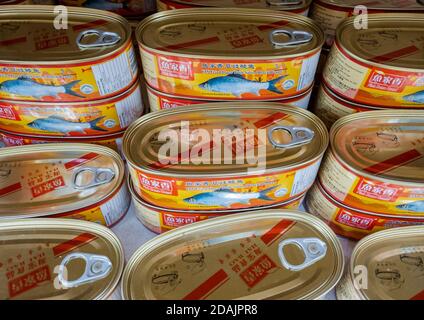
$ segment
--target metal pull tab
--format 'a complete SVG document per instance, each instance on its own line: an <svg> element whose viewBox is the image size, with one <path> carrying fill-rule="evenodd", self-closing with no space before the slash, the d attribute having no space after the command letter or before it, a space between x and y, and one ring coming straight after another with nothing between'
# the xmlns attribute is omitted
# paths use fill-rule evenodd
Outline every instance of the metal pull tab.
<svg viewBox="0 0 424 320"><path fill-rule="evenodd" d="M268 132L268 139L273 146L277 148L291 148L299 146L310 143L314 137L314 131L308 128L304 127L282 126L276 126L271 128ZM287 143L279 143L274 140L273 136L273 132L278 130L283 130L289 133L291 137L291 141Z"/></svg>
<svg viewBox="0 0 424 320"><path fill-rule="evenodd" d="M327 247L326 243L321 240L317 238L295 238L291 239L284 240L279 244L278 249L278 254L282 265L287 269L293 271L300 271L310 266L325 257L327 251ZM293 265L288 262L285 256L283 251L284 247L291 244L297 245L303 252L305 256L304 262L298 265Z"/></svg>
<svg viewBox="0 0 424 320"><path fill-rule="evenodd" d="M275 0L277 1L266 0L266 3L270 6L291 6L298 5L302 4L302 0Z"/></svg>
<svg viewBox="0 0 424 320"><path fill-rule="evenodd" d="M313 38L313 34L306 31L300 31L281 29L272 30L269 36L270 41L274 46L279 47L284 47L289 46L298 45L310 42ZM288 40L283 42L277 41L275 40L275 36L279 35L282 34L289 36L291 38Z"/></svg>
<svg viewBox="0 0 424 320"><path fill-rule="evenodd" d="M85 167L79 169L74 172L72 180L73 187L78 190L83 190L108 183L112 181L115 177L115 173L112 169L106 168L99 168ZM78 182L80 177L80 181L84 181L84 175L87 175L89 182L84 184Z"/></svg>
<svg viewBox="0 0 424 320"><path fill-rule="evenodd" d="M121 36L116 33L103 31L92 29L89 30L86 30L81 32L78 36L76 40L77 45L82 49L98 47L109 46L113 45L117 43L121 40ZM90 35L96 35L97 39L93 42L92 42L86 44L82 43L83 38Z"/></svg>
<svg viewBox="0 0 424 320"><path fill-rule="evenodd" d="M109 258L105 256L83 253L71 253L64 258L59 266L58 279L61 284L64 288L71 288L79 286L87 283L94 282L101 279L105 278L110 272L112 268L112 264ZM65 272L67 263L68 264L71 260L81 259L85 261L85 269L83 274L79 278L75 280L69 281L65 279L67 272Z"/></svg>

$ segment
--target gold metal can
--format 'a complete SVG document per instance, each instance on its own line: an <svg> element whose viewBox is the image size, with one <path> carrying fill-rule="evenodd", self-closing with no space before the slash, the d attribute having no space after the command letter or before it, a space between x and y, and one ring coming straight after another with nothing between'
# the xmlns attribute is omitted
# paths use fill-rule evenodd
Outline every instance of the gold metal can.
<svg viewBox="0 0 424 320"><path fill-rule="evenodd" d="M405 227L381 231L366 237L355 246L345 275L336 288L336 295L339 300L424 300L424 283L421 279L423 275L424 247L424 226L415 226L413 227Z"/></svg>
<svg viewBox="0 0 424 320"><path fill-rule="evenodd" d="M131 39L131 32L128 22L120 16L104 11L71 7L67 7L67 28L60 28L56 20L55 6L1 6L0 11L0 21L3 30L8 30L0 36L0 99L7 99L37 101L72 102L97 100L114 96L122 93L129 89L138 79L138 68Z"/></svg>
<svg viewBox="0 0 424 320"><path fill-rule="evenodd" d="M248 300L267 299L318 299L328 292L336 285L343 273L344 260L341 246L336 236L327 225L318 219L304 212L289 210L264 210L253 213L244 213L215 218L179 228L158 236L138 249L130 259L124 271L122 281L122 298L131 300L158 299L192 300L209 299L244 299Z"/></svg>
<svg viewBox="0 0 424 320"><path fill-rule="evenodd" d="M0 300L36 300L40 299L69 300L96 300L105 299L112 294L119 281L124 265L124 259L123 250L119 240L109 229L94 223L64 219L26 219L0 222L0 266Z"/></svg>
<svg viewBox="0 0 424 320"><path fill-rule="evenodd" d="M358 240L369 234L382 230L390 228L418 225L424 225L424 215L413 217L394 215L387 215L371 212L372 208L370 205L368 211L359 210L350 208L332 198L323 189L319 182L316 182L308 192L305 203L308 212L320 218L330 226L336 234L353 239Z"/></svg>
<svg viewBox="0 0 424 320"><path fill-rule="evenodd" d="M82 144L50 144L35 146L25 146L2 149L0 153L0 220L7 220L19 218L44 217L62 217L86 220L103 224L110 227L118 222L126 213L130 204L130 199L125 179L125 165L117 153L105 147Z"/></svg>
<svg viewBox="0 0 424 320"><path fill-rule="evenodd" d="M423 169L424 161L424 110L418 111L409 110L406 114L403 110L397 111L389 111L383 110L358 113L341 118L332 127L330 133L330 148L319 172L319 179L325 191L333 198L351 208L391 215L420 216L424 215L424 173Z"/></svg>
<svg viewBox="0 0 424 320"><path fill-rule="evenodd" d="M325 33L327 46L331 46L334 42L338 25L345 19L353 15L360 14L365 14L364 9L366 9L366 14L383 13L390 13L394 15L405 12L424 13L424 6L420 0L378 0L374 1L360 0L315 0L311 6L310 17L318 23ZM355 12L355 7L357 7L357 12Z"/></svg>
<svg viewBox="0 0 424 320"><path fill-rule="evenodd" d="M424 16L420 14L406 13L402 14L376 14L368 16L368 27L364 29L356 29L354 17L345 20L339 25L335 44L332 48L323 75L327 86L338 95L346 99L362 104L379 107L390 107L423 108L424 104L424 59L422 59L424 49L422 36L424 32Z"/></svg>
<svg viewBox="0 0 424 320"><path fill-rule="evenodd" d="M324 38L322 30L311 20L300 15L269 10L249 9L201 8L203 9L185 9L160 12L145 19L138 27L136 33L141 53L145 78L148 84L156 90L170 94L195 99L238 100L268 100L294 97L308 90L312 85Z"/></svg>
<svg viewBox="0 0 424 320"><path fill-rule="evenodd" d="M130 124L141 116L144 110L142 100L140 84L136 82L129 90L115 97L96 101L67 103L17 101L13 100L0 100L0 129L12 133L20 135L29 135L33 137L57 136L72 137L92 137L119 133L126 129Z"/></svg>
<svg viewBox="0 0 424 320"><path fill-rule="evenodd" d="M248 208L284 202L295 199L309 189L315 179L323 155L328 145L328 131L318 117L306 110L274 103L260 102L233 102L227 103L206 104L160 111L147 114L135 122L127 130L124 136L123 149L135 191L144 200L157 206L171 209L194 210L222 210Z"/></svg>
<svg viewBox="0 0 424 320"><path fill-rule="evenodd" d="M156 111L164 109L170 109L178 107L215 102L217 101L212 100L198 100L185 98L172 95L160 92L146 85L150 108L151 111ZM274 102L299 107L304 109L308 108L313 86L313 84L309 89L309 90L302 94L298 96L289 99L267 100L267 102Z"/></svg>
<svg viewBox="0 0 424 320"><path fill-rule="evenodd" d="M157 0L157 6L159 11L189 8L210 7L220 7L243 8L269 9L279 11L285 11L303 15L307 17L312 0L263 0L245 1L223 0Z"/></svg>
<svg viewBox="0 0 424 320"><path fill-rule="evenodd" d="M143 223L143 225L151 231L157 233L162 233L196 222L206 220L212 218L239 213L276 208L287 209L298 209L303 201L305 195L304 194L297 198L288 202L278 204L269 206L265 206L251 209L216 210L202 211L174 210L156 206L149 203L140 198L135 192L131 180L128 180L128 187L131 193L133 206L138 219Z"/></svg>

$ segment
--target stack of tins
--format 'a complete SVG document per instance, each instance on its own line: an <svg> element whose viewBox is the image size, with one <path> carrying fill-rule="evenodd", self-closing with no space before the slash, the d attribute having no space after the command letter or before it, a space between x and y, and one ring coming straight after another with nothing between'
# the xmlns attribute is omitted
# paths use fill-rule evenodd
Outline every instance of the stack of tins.
<svg viewBox="0 0 424 320"><path fill-rule="evenodd" d="M355 239L359 239L368 234L383 229L403 226L424 224L424 111L383 110L359 113L347 116L337 121L330 130L330 148L321 168L315 185L307 196L306 205L309 212L326 220L336 233Z"/></svg>
<svg viewBox="0 0 424 320"><path fill-rule="evenodd" d="M137 28L136 35L140 48L144 75L146 80L151 111L208 102L223 102L233 100L277 102L307 108L320 53L324 40L324 35L320 28L311 20L301 15L262 9L246 9L203 8L164 11L146 18Z"/></svg>
<svg viewBox="0 0 424 320"><path fill-rule="evenodd" d="M143 113L137 63L131 38L131 31L127 21L120 16L103 11L81 8L68 8L68 29L56 29L54 23L55 15L53 6L1 6L0 11L0 23L9 30L0 36L1 53L0 106L0 143L4 147L31 144L59 142L80 142L101 144L119 151L124 130Z"/></svg>
<svg viewBox="0 0 424 320"><path fill-rule="evenodd" d="M123 151L129 168L130 178L130 187L136 212L142 223L154 232L163 232L187 224L212 217L269 208L297 208L316 177L321 160L328 144L328 132L321 120L309 111L277 103L263 102L223 102L156 111L142 117L131 125L124 137ZM216 130L231 130L230 136L214 136ZM248 131L253 134L254 142L248 140ZM174 148L172 153L168 153L167 149L170 145ZM214 137L211 141L204 140L204 136ZM199 138L199 132L203 132Z"/></svg>
<svg viewBox="0 0 424 320"><path fill-rule="evenodd" d="M338 26L336 40L331 50L323 75L323 79L314 110L329 128L338 119L346 115L362 111L384 109L424 109L424 42L423 38L424 30L424 14L404 13L402 14L375 14L368 16L368 29L355 29L355 17L347 18Z"/></svg>

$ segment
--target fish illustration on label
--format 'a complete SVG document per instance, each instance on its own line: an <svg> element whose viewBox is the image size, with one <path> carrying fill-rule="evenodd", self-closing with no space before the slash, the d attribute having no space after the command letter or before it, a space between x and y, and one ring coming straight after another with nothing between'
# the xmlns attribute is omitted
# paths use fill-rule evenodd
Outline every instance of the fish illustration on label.
<svg viewBox="0 0 424 320"><path fill-rule="evenodd" d="M90 129L94 130L107 132L107 130L99 127L98 124L105 117L103 116L95 119L91 121L85 122L76 122L70 121L58 116L53 115L47 118L43 118L35 120L27 125L28 126L34 129L51 132L59 132L67 135L71 132L79 132L85 134L85 130Z"/></svg>
<svg viewBox="0 0 424 320"><path fill-rule="evenodd" d="M424 104L424 90L423 90L416 92L412 94L407 95L402 98L406 101L407 101L411 102Z"/></svg>
<svg viewBox="0 0 424 320"><path fill-rule="evenodd" d="M417 201L399 205L395 206L399 209L415 212L424 212L424 200L420 200L422 201Z"/></svg>
<svg viewBox="0 0 424 320"><path fill-rule="evenodd" d="M76 80L66 84L62 85L55 85L43 84L35 81L28 77L22 76L14 80L7 80L1 83L0 84L0 92L2 91L11 94L21 96L30 96L36 99L40 99L44 97L49 96L58 97L59 94L66 94L82 98L85 97L77 93L72 90L73 87L80 82L80 80Z"/></svg>
<svg viewBox="0 0 424 320"><path fill-rule="evenodd" d="M269 81L263 82L245 79L244 76L238 73L230 73L230 74L213 78L203 83L199 84L199 87L205 90L215 92L226 93L230 93L235 96L240 98L242 94L251 93L260 96L260 90L266 90L274 92L280 94L284 93L276 87L277 83L287 76L285 75Z"/></svg>
<svg viewBox="0 0 424 320"><path fill-rule="evenodd" d="M185 202L189 204L212 206L230 207L234 204L238 203L247 204L254 199L259 199L269 201L275 200L266 195L273 190L278 186L274 186L258 192L252 192L238 193L226 188L221 188L216 190L212 192L207 192L199 194L189 198L184 199Z"/></svg>

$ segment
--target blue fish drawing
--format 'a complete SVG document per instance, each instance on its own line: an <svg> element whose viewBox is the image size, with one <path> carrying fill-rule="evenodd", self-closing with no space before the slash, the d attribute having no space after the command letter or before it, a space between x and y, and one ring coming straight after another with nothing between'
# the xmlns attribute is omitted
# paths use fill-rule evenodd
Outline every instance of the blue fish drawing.
<svg viewBox="0 0 424 320"><path fill-rule="evenodd" d="M424 214L424 200L420 200L422 201L417 201L409 203L399 205L395 206L399 209L400 209L413 212L423 212Z"/></svg>
<svg viewBox="0 0 424 320"><path fill-rule="evenodd" d="M84 134L86 129L90 129L100 131L108 131L104 129L97 126L98 122L100 122L105 116L100 117L88 122L77 122L69 121L65 119L58 116L50 116L47 118L43 118L35 120L26 125L34 129L50 132L58 132L67 135L71 132L79 132Z"/></svg>
<svg viewBox="0 0 424 320"><path fill-rule="evenodd" d="M0 91L15 95L24 96L30 96L37 99L40 99L47 96L51 96L56 97L61 93L83 98L85 96L80 95L72 90L75 85L80 82L80 80L76 80L64 85L51 85L39 83L35 81L30 78L22 76L14 80L7 80L1 83L0 84Z"/></svg>
<svg viewBox="0 0 424 320"><path fill-rule="evenodd" d="M424 104L424 90L420 91L419 91L412 94L407 95L402 98L406 101L407 101L411 102Z"/></svg>
<svg viewBox="0 0 424 320"><path fill-rule="evenodd" d="M247 93L251 93L259 96L259 90L268 90L279 94L284 93L276 87L276 83L287 76L282 76L272 80L265 82L255 81L246 79L241 75L236 73L232 73L225 76L221 76L210 79L203 83L199 84L199 87L205 90L212 91L212 92L229 93L237 97L241 97L241 95Z"/></svg>
<svg viewBox="0 0 424 320"><path fill-rule="evenodd" d="M267 196L267 194L277 187L274 186L258 192L244 193L239 193L235 192L230 189L224 188L218 189L212 192L207 192L199 194L189 198L184 199L185 203L192 204L210 206L219 206L228 208L232 205L238 203L244 204L248 204L251 200L255 199L259 199L269 201L275 200Z"/></svg>

